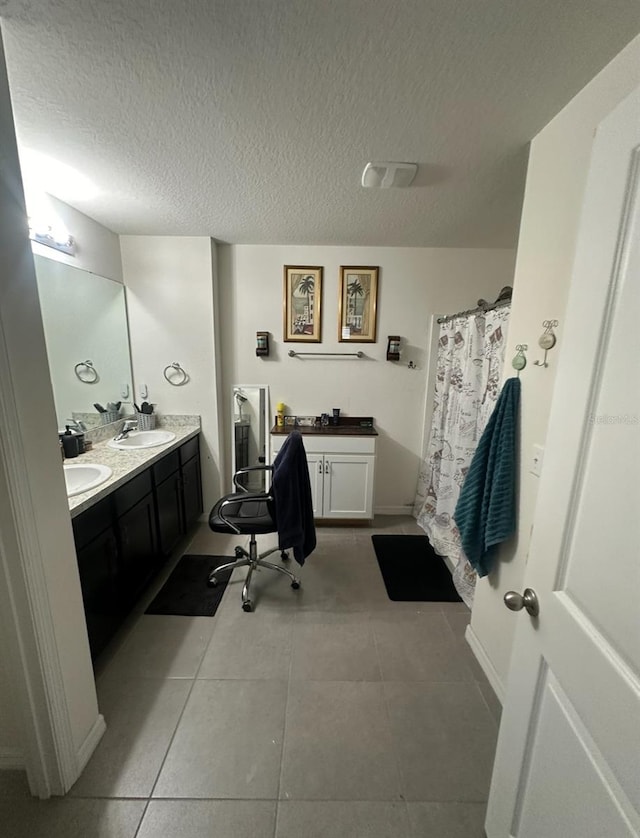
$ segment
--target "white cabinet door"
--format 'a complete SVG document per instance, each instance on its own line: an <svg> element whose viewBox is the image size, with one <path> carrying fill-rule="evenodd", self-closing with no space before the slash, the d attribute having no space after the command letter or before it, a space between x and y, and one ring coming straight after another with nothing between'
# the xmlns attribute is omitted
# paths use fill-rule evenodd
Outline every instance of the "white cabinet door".
<svg viewBox="0 0 640 838"><path fill-rule="evenodd" d="M324 458L324 491L323 518L371 518L373 501L373 478L375 457L368 455L346 454L326 454Z"/></svg>
<svg viewBox="0 0 640 838"><path fill-rule="evenodd" d="M324 464L324 458L322 454L307 454L307 461L310 480L313 510L313 514L315 518L322 516L323 498Z"/></svg>

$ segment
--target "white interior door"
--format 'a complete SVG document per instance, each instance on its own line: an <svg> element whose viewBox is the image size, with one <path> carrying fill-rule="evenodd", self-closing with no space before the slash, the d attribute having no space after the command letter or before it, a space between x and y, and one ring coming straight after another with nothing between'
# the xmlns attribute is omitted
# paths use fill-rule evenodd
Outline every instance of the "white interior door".
<svg viewBox="0 0 640 838"><path fill-rule="evenodd" d="M603 121L596 136L584 204L525 586L536 591L540 610L538 619L522 611L512 616L518 623L491 789L486 825L488 838L624 838L640 834L640 216L640 88Z"/></svg>

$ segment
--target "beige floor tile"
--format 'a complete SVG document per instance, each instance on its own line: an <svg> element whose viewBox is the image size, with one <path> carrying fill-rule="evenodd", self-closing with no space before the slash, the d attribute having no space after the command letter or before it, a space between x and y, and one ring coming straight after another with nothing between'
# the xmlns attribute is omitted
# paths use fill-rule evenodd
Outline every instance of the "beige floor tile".
<svg viewBox="0 0 640 838"><path fill-rule="evenodd" d="M237 681L196 681L155 788L153 797L273 799L277 797L287 689L286 681L265 680Z"/></svg>
<svg viewBox="0 0 640 838"><path fill-rule="evenodd" d="M286 680L289 676L294 613L276 613L263 607L252 613L243 612L240 607L235 607L221 615L197 676L202 679L271 679Z"/></svg>
<svg viewBox="0 0 640 838"><path fill-rule="evenodd" d="M98 696L100 709L107 723L107 730L81 776L70 793L76 797L146 797L150 794L192 685L191 681L179 679L148 679L124 678L99 685Z"/></svg>
<svg viewBox="0 0 640 838"><path fill-rule="evenodd" d="M419 801L461 801L480 802L486 800L489 788L497 734L495 723L475 684L461 683L405 683L393 682L383 684L389 713L394 744L401 772L403 792L406 800Z"/></svg>
<svg viewBox="0 0 640 838"><path fill-rule="evenodd" d="M390 681L472 681L472 675L458 641L454 638L442 612L426 610L418 613L404 612L380 613L372 615L372 624L378 652L383 679Z"/></svg>
<svg viewBox="0 0 640 838"><path fill-rule="evenodd" d="M366 801L281 801L278 805L278 818L276 838L358 838L412 838L405 803ZM445 838L444 833L437 838Z"/></svg>
<svg viewBox="0 0 640 838"><path fill-rule="evenodd" d="M292 681L290 685L280 791L280 799L313 800L399 800L399 777L393 756L389 722L385 708L381 684L361 682Z"/></svg>
<svg viewBox="0 0 640 838"><path fill-rule="evenodd" d="M413 831L414 838L424 838L424 836L433 836L433 838L485 838L484 823L486 808L486 803L471 803L450 802L446 803L408 803L407 808Z"/></svg>
<svg viewBox="0 0 640 838"><path fill-rule="evenodd" d="M291 679L341 681L379 681L381 677L377 653L368 613L363 611L363 619L358 622L353 621L349 623L330 621L321 622L319 618L313 622L301 623L299 619L294 630L291 668ZM322 617L322 612L314 612L317 618Z"/></svg>
<svg viewBox="0 0 640 838"><path fill-rule="evenodd" d="M2 833L7 838L134 838L147 801L131 800L83 800L68 798L63 799L55 798L43 801L32 798L28 800L10 800L0 799L0 821Z"/></svg>
<svg viewBox="0 0 640 838"><path fill-rule="evenodd" d="M148 678L194 678L213 633L215 617L194 617L151 615L142 615L128 636L101 675L100 679L133 676Z"/></svg>
<svg viewBox="0 0 640 838"><path fill-rule="evenodd" d="M275 825L276 803L264 801L162 800L153 800L149 805L136 838L207 838L215 836L222 838L273 838Z"/></svg>

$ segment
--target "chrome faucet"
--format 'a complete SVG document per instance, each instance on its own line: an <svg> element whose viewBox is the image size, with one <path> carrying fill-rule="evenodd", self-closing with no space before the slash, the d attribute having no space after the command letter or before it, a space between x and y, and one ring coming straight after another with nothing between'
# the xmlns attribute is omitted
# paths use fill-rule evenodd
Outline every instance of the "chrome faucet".
<svg viewBox="0 0 640 838"><path fill-rule="evenodd" d="M128 437L128 434L133 430L137 429L137 420L125 420L124 424L121 431L114 439L115 441L119 441Z"/></svg>

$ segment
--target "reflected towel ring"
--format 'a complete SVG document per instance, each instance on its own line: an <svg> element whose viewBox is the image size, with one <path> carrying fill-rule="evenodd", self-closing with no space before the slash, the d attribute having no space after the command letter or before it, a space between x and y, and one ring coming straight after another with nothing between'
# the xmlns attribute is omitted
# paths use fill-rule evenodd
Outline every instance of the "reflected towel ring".
<svg viewBox="0 0 640 838"><path fill-rule="evenodd" d="M182 368L178 362L174 362L166 366L163 372L163 374L166 380L173 386L182 386L189 381L189 377L186 371ZM170 378L173 370L174 378Z"/></svg>
<svg viewBox="0 0 640 838"><path fill-rule="evenodd" d="M93 384L99 380L99 375L91 360L85 360L87 361L80 362L74 366L74 372L76 376L82 383Z"/></svg>

